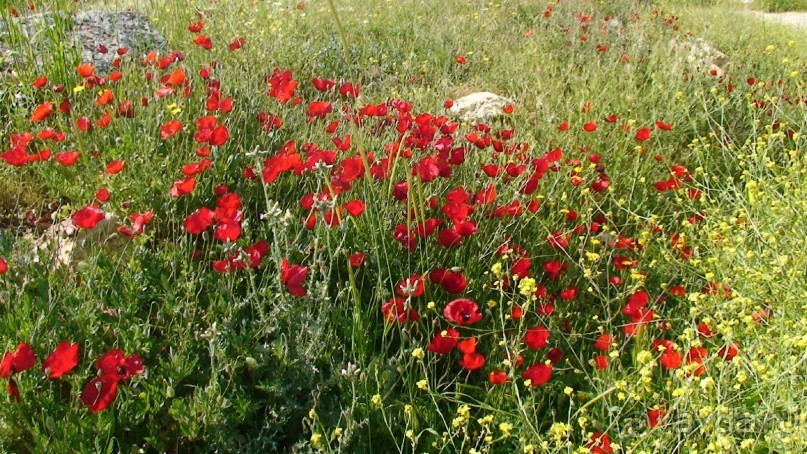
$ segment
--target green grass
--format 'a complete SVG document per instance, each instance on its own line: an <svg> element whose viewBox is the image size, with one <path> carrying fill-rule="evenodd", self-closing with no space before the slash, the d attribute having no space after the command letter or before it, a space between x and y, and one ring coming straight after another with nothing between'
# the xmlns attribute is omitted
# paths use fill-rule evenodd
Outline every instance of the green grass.
<svg viewBox="0 0 807 454"><path fill-rule="evenodd" d="M762 0L760 3L765 11L772 12L801 11L807 11L807 2L803 0Z"/></svg>
<svg viewBox="0 0 807 454"><path fill-rule="evenodd" d="M118 81L91 87L75 72L75 55L45 54L42 68L20 59L0 78L1 152L10 147L11 135L50 128L67 133L63 143L35 139L26 151L81 151L77 164L65 167L51 159L18 167L0 162L0 252L10 269L0 276L0 348L11 353L24 341L37 352L36 366L10 376L21 398L0 397L0 449L16 452L110 451L247 452L282 451L423 452L611 452L591 445L598 433L608 434L613 452L799 452L805 449L805 326L805 207L804 68L807 42L798 29L760 21L723 6L621 1L505 2L334 1L345 36L339 36L329 2L215 2L121 2L104 7L133 8L146 14L184 59L165 69L140 65L141 55L127 55ZM94 202L101 187L111 196L99 209L115 215L111 225L133 227L128 215L152 211L154 218L134 239L101 229L47 234L20 220L29 209L60 223ZM144 372L118 381L117 395L106 409L91 414L80 396L101 367L95 362L113 348L142 357ZM445 101L477 91L491 91L514 100L514 112L488 120L488 129L458 122L456 131L442 130ZM184 221L203 207L214 208L225 191L239 195L241 234L232 243L188 232ZM211 168L196 175L196 189L177 198L168 194L187 163L199 162L196 119L211 114L229 130L229 140L211 149ZM262 182L261 170L282 160L279 151L290 140L305 161L313 149L334 150L334 162ZM46 379L40 364L64 340L80 345L79 365L60 379ZM444 355L427 350L431 341L452 327L486 359L481 369L456 348ZM426 280L425 293L402 302L401 324L386 312L400 282L418 273ZM276 69L292 71L300 104L270 98L266 80ZM467 327L443 313L448 302L461 297L477 302L481 319ZM233 112L208 112L203 68L220 82L221 99L233 97ZM315 90L309 81L317 76L360 86L357 100ZM468 287L454 295L428 276L437 268L462 269ZM643 293L654 313L632 336L626 301ZM477 230L455 247L442 247L438 235L451 234L452 218L472 220ZM260 266L223 273L214 271L229 259L248 261L245 250L265 240ZM703 38L729 61L713 73L690 50ZM161 77L184 68L190 91L157 96ZM366 204L361 216L339 214L340 226L327 226L327 209L356 199ZM539 159L557 148L564 155L548 167L533 193L524 188ZM30 122L36 105L70 99L72 112ZM552 378L546 384L526 383L525 370L552 363ZM202 50L187 27L201 18L214 48ZM488 177L479 166L526 166L523 175ZM304 266L303 297L282 273L288 265ZM549 331L546 347L529 348L523 336L537 326ZM329 101L334 111L314 122L305 111L311 101ZM82 115L97 121L108 110L110 125L80 132L74 124ZM75 11L95 4L60 1L38 4L41 10ZM282 117L282 128L265 132L256 117L261 111ZM386 116L353 121L359 108L386 104ZM429 219L444 221L429 238L417 238L417 225ZM305 195L335 193L335 202L316 201L312 210L301 207ZM429 182L418 173L431 157L443 174ZM171 138L161 139L160 128L174 119L185 126ZM519 216L490 217L516 200L524 208ZM134 118L114 115L122 100L134 101ZM452 137L450 165L433 140ZM104 107L94 104L101 90L111 89L116 101ZM127 166L115 176L103 172L109 162L120 158ZM661 342L680 356L681 364L670 369ZM531 259L530 276L515 276L520 257ZM662 409L665 415L656 427L648 426L648 411ZM347 185L340 176L349 166L364 171ZM543 268L555 260L568 268L557 277ZM725 362L720 350L736 344L737 358ZM353 146L336 152L334 139L348 136ZM59 258L74 241L76 253L67 265ZM602 334L615 335L614 345L594 346ZM416 239L414 250L404 249L401 231ZM489 374L501 371L508 382L494 386ZM359 251L367 260L357 267L347 259ZM245 46L234 53L227 45L241 36ZM492 204L481 201L491 186L497 191ZM647 141L636 139L640 127L653 132ZM31 83L48 76L49 86L38 90ZM484 136L503 145L475 145ZM660 191L665 180L682 187ZM407 198L394 196L406 182ZM259 178L243 177L250 165ZM398 100L411 103L411 118ZM549 236L569 245L554 248ZM416 117L424 127L405 126Z"/></svg>

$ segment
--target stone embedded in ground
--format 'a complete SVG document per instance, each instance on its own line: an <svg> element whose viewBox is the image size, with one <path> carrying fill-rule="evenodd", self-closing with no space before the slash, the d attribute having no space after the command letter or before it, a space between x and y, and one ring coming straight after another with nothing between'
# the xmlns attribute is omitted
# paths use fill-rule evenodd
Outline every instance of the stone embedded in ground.
<svg viewBox="0 0 807 454"><path fill-rule="evenodd" d="M112 213L106 213L105 218L91 229L85 229L77 228L69 218L53 224L38 237L34 232L30 232L23 237L30 245L30 254L26 257L35 262L48 264L52 269L64 266L72 269L75 264L95 256L102 250L108 254L116 254L121 252L131 240L127 237L116 233L116 228L119 223L119 218Z"/></svg>
<svg viewBox="0 0 807 454"><path fill-rule="evenodd" d="M149 22L146 17L141 14L133 12L121 12L91 11L77 14L75 18L75 35L82 48L82 62L93 62L101 72L107 72L112 62L117 56L116 50L124 47L137 54L166 47L166 40ZM99 45L104 45L108 50L106 54L98 52Z"/></svg>
<svg viewBox="0 0 807 454"><path fill-rule="evenodd" d="M479 122L503 114L502 108L507 105L514 103L510 99L488 92L478 92L453 100L453 104L449 111L452 115L459 116L462 120L472 122Z"/></svg>
<svg viewBox="0 0 807 454"><path fill-rule="evenodd" d="M58 58L57 54L61 52L65 62L69 65L76 63L75 58L82 63L92 63L100 74L109 72L112 67L112 62L118 57L117 48L127 48L134 55L140 55L149 50L158 50L166 47L166 40L150 23L146 17L139 13L130 12L88 11L79 13L72 17L63 14L45 13L31 15L14 19L10 25L0 21L0 71L8 70L10 65L15 61L28 62L32 56L35 64L40 67L46 64L45 54L51 59ZM99 52L99 47L106 47L106 52ZM76 54L70 55L70 50Z"/></svg>
<svg viewBox="0 0 807 454"><path fill-rule="evenodd" d="M723 75L725 66L730 63L727 55L719 50L702 38L698 38L692 41L679 41L675 38L671 42L672 47L685 53L687 61L692 64L697 71L712 73L714 75L719 76Z"/></svg>

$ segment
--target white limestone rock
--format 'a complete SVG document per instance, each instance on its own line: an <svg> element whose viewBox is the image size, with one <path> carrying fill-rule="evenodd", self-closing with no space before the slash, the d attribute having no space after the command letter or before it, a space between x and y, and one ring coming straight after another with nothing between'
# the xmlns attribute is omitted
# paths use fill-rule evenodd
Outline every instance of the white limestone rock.
<svg viewBox="0 0 807 454"><path fill-rule="evenodd" d="M490 92L476 92L460 98L453 101L453 106L448 110L451 114L460 118L464 121L477 123L503 114L503 107L514 102L509 99Z"/></svg>

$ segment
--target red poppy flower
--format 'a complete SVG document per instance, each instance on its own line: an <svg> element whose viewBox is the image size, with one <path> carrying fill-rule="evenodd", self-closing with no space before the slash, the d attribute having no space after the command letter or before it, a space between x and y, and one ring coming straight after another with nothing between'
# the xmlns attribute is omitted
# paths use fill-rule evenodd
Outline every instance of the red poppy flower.
<svg viewBox="0 0 807 454"><path fill-rule="evenodd" d="M313 78L311 81L315 88L317 90L321 92L326 92L331 90L336 86L336 82L332 80L321 78Z"/></svg>
<svg viewBox="0 0 807 454"><path fill-rule="evenodd" d="M635 136L636 140L641 142L644 141L648 140L651 136L652 132L649 128L641 128L636 131L636 132Z"/></svg>
<svg viewBox="0 0 807 454"><path fill-rule="evenodd" d="M229 45L229 50L234 51L239 49L244 46L245 41L244 37L239 37L231 42Z"/></svg>
<svg viewBox="0 0 807 454"><path fill-rule="evenodd" d="M463 65L467 64L468 62L467 60L464 56L460 55L456 55L455 58L455 60L458 64Z"/></svg>
<svg viewBox="0 0 807 454"><path fill-rule="evenodd" d="M214 211L206 207L202 207L190 215L184 220L183 225L188 232L196 235L200 234L209 228L213 224L214 218Z"/></svg>
<svg viewBox="0 0 807 454"><path fill-rule="evenodd" d="M220 125L211 130L210 137L208 143L212 146L220 146L224 144L229 138L229 132L226 126Z"/></svg>
<svg viewBox="0 0 807 454"><path fill-rule="evenodd" d="M32 85L32 87L36 89L40 89L47 85L48 81L47 77L42 76L42 77L37 78Z"/></svg>
<svg viewBox="0 0 807 454"><path fill-rule="evenodd" d="M66 134L63 132L58 132L52 128L46 128L38 133L36 137L42 140L52 140L58 142L63 142L66 138Z"/></svg>
<svg viewBox="0 0 807 454"><path fill-rule="evenodd" d="M215 239L224 242L233 242L237 240L240 236L242 231L241 226L239 222L232 222L228 223L219 224L215 227L213 235Z"/></svg>
<svg viewBox="0 0 807 454"><path fill-rule="evenodd" d="M269 244L265 241L261 240L243 249L245 253L249 256L249 263L252 268L257 268L261 265L261 261L263 257L267 254L269 250Z"/></svg>
<svg viewBox="0 0 807 454"><path fill-rule="evenodd" d="M212 40L204 34L200 34L195 37L193 41L196 44L206 50L210 50L212 47Z"/></svg>
<svg viewBox="0 0 807 454"><path fill-rule="evenodd" d="M718 350L718 357L722 358L725 361L731 361L735 357L736 357L739 352L739 345L735 343L726 345Z"/></svg>
<svg viewBox="0 0 807 454"><path fill-rule="evenodd" d="M403 297L412 297L412 298L421 296L425 290L424 280L420 274L413 274L406 279L398 282L395 288L396 294Z"/></svg>
<svg viewBox="0 0 807 454"><path fill-rule="evenodd" d="M363 201L359 200L352 200L344 205L345 210L353 217L357 217L361 215L365 209L365 205Z"/></svg>
<svg viewBox="0 0 807 454"><path fill-rule="evenodd" d="M656 427L659 423L666 415L666 409L659 407L658 408L654 408L647 411L647 417L648 427L652 428Z"/></svg>
<svg viewBox="0 0 807 454"><path fill-rule="evenodd" d="M136 236L142 234L145 226L151 223L153 216L153 211L148 211L146 212L129 214L129 218L132 222L132 227L120 226L117 228L117 232L129 237Z"/></svg>
<svg viewBox="0 0 807 454"><path fill-rule="evenodd" d="M457 346L458 350L465 354L476 352L478 344L478 340L475 336L458 342Z"/></svg>
<svg viewBox="0 0 807 454"><path fill-rule="evenodd" d="M632 316L638 313L639 309L645 308L649 302L650 296L645 290L641 290L629 295L627 303L621 310L624 315Z"/></svg>
<svg viewBox="0 0 807 454"><path fill-rule="evenodd" d="M175 180L170 191L170 195L173 197L179 197L188 194L193 191L196 186L197 180L193 177L187 177L181 180Z"/></svg>
<svg viewBox="0 0 807 454"><path fill-rule="evenodd" d="M522 374L522 378L526 380L530 380L530 386L540 386L550 381L552 376L552 366L542 363L538 363L527 368Z"/></svg>
<svg viewBox="0 0 807 454"><path fill-rule="evenodd" d="M118 385L118 377L114 375L102 375L92 380L84 387L80 397L83 404L88 407L89 411L95 413L103 410L109 407L116 397Z"/></svg>
<svg viewBox="0 0 807 454"><path fill-rule="evenodd" d="M206 109L209 111L216 111L231 112L233 108L233 98L227 98L223 100L220 99L220 95L218 91L215 91L206 101Z"/></svg>
<svg viewBox="0 0 807 454"><path fill-rule="evenodd" d="M204 23L200 21L196 21L198 22L191 23L187 28L191 33L199 33L204 27Z"/></svg>
<svg viewBox="0 0 807 454"><path fill-rule="evenodd" d="M35 352L25 343L19 343L15 352L6 352L0 364L0 377L5 378L9 378L12 374L30 369L35 364L36 360Z"/></svg>
<svg viewBox="0 0 807 454"><path fill-rule="evenodd" d="M229 189L224 184L223 187L216 187L217 193L220 195L216 202L216 209L214 213L214 218L217 223L222 224L240 222L243 216L243 212L239 209L243 206L240 198L237 193L225 192ZM226 191L223 193L219 191Z"/></svg>
<svg viewBox="0 0 807 454"><path fill-rule="evenodd" d="M256 118L261 124L261 129L267 132L280 128L283 124L283 119L271 113L265 112L259 112Z"/></svg>
<svg viewBox="0 0 807 454"><path fill-rule="evenodd" d="M309 105L306 111L307 116L309 117L309 120L313 120L315 118L324 118L328 113L332 112L333 108L331 103L326 101L312 101Z"/></svg>
<svg viewBox="0 0 807 454"><path fill-rule="evenodd" d="M668 131L672 129L672 124L670 123L665 123L661 121L656 121L656 128L660 130L663 130Z"/></svg>
<svg viewBox="0 0 807 454"><path fill-rule="evenodd" d="M105 168L104 173L110 175L114 175L120 172L124 169L126 165L123 160L114 160L109 162Z"/></svg>
<svg viewBox="0 0 807 454"><path fill-rule="evenodd" d="M95 193L95 197L99 202L104 203L108 202L110 198L110 194L107 188L103 187L102 188L101 188Z"/></svg>
<svg viewBox="0 0 807 454"><path fill-rule="evenodd" d="M448 228L442 230L438 232L438 244L443 247L450 248L459 246L463 240L463 236L454 228Z"/></svg>
<svg viewBox="0 0 807 454"><path fill-rule="evenodd" d="M608 435L601 432L598 432L591 435L590 440L586 447L593 454L609 454L613 453L613 449L611 445L610 437Z"/></svg>
<svg viewBox="0 0 807 454"><path fill-rule="evenodd" d="M307 291L302 284L308 273L308 268L300 265L291 265L287 259L283 259L281 265L281 281L289 293L295 296L302 297L306 295Z"/></svg>
<svg viewBox="0 0 807 454"><path fill-rule="evenodd" d="M88 78L92 76L93 76L94 72L95 69L93 65L84 63L86 64L81 64L77 66L76 70L79 75L83 78Z"/></svg>
<svg viewBox="0 0 807 454"><path fill-rule="evenodd" d="M551 280L558 280L563 273L568 269L568 265L559 261L552 261L543 263L543 270L547 273L547 277Z"/></svg>
<svg viewBox="0 0 807 454"><path fill-rule="evenodd" d="M32 113L31 120L33 122L40 122L44 120L53 112L54 108L54 104L50 102L44 102L35 108L34 112Z"/></svg>
<svg viewBox="0 0 807 454"><path fill-rule="evenodd" d="M283 71L275 68L272 75L266 79L267 82L270 86L269 96L274 98L282 104L287 103L294 95L294 93L298 84L296 80L293 79L293 73L289 70Z"/></svg>
<svg viewBox="0 0 807 454"><path fill-rule="evenodd" d="M616 342L616 338L612 335L607 333L598 336L594 344L594 348L604 351L608 351L611 347L612 343Z"/></svg>
<svg viewBox="0 0 807 454"><path fill-rule="evenodd" d="M458 294L465 291L467 284L467 280L462 270L455 271L438 268L430 273L430 280L434 283L438 284L448 293Z"/></svg>
<svg viewBox="0 0 807 454"><path fill-rule="evenodd" d="M402 324L408 321L417 321L421 316L412 308L406 308L406 299L398 297L392 298L382 305L381 311L384 316L385 323L390 323L397 322Z"/></svg>
<svg viewBox="0 0 807 454"><path fill-rule="evenodd" d="M446 217L455 222L464 220L470 215L471 211L471 207L464 203L447 203L442 206L441 210Z"/></svg>
<svg viewBox="0 0 807 454"><path fill-rule="evenodd" d="M48 356L43 362L42 366L42 370L50 379L58 378L74 369L78 365L79 359L79 344L72 344L68 341L63 341L56 347L55 351Z"/></svg>
<svg viewBox="0 0 807 454"><path fill-rule="evenodd" d="M435 335L427 349L432 352L440 354L447 354L458 344L460 332L453 328L449 328L442 331Z"/></svg>
<svg viewBox="0 0 807 454"><path fill-rule="evenodd" d="M432 218L429 218L424 221L417 224L413 230L413 233L422 238L428 237L433 234L437 227L441 226L444 222L444 221ZM431 277L432 282L439 283L439 282L435 280L434 276Z"/></svg>
<svg viewBox="0 0 807 454"><path fill-rule="evenodd" d="M486 358L482 354L475 352L463 354L463 358L460 362L460 365L464 368L471 371L476 370L484 366L486 362Z"/></svg>
<svg viewBox="0 0 807 454"><path fill-rule="evenodd" d="M108 90L103 90L97 95L95 103L96 106L104 106L113 102L115 98L113 92L107 89Z"/></svg>
<svg viewBox="0 0 807 454"><path fill-rule="evenodd" d="M559 297L564 301L570 301L574 299L577 295L578 291L576 287L572 285L570 285L570 286L560 292Z"/></svg>
<svg viewBox="0 0 807 454"><path fill-rule="evenodd" d="M489 382L494 385L501 385L507 382L508 378L507 373L501 370L496 370L489 373Z"/></svg>
<svg viewBox="0 0 807 454"><path fill-rule="evenodd" d="M5 274L8 270L8 265L5 258L4 257L0 257L0 275L1 275Z"/></svg>
<svg viewBox="0 0 807 454"><path fill-rule="evenodd" d="M490 204L494 202L497 196L497 192L495 186L490 184L477 193L474 197L474 202L477 204Z"/></svg>
<svg viewBox="0 0 807 454"><path fill-rule="evenodd" d="M102 371L103 375L113 376L121 380L127 380L133 376L141 374L145 368L139 355L133 354L126 356L120 349L114 349L109 351L96 361L96 367Z"/></svg>
<svg viewBox="0 0 807 454"><path fill-rule="evenodd" d="M676 369L680 367L683 361L682 356L677 352L671 349L666 349L662 354L659 360L663 367L668 370L672 369Z"/></svg>
<svg viewBox="0 0 807 454"><path fill-rule="evenodd" d="M19 402L20 398L20 394L19 389L16 383L13 379L9 379L7 384L7 388L8 392L12 398L15 402Z"/></svg>
<svg viewBox="0 0 807 454"><path fill-rule="evenodd" d="M166 85L181 85L185 83L186 79L186 72L181 68L174 71L170 74L164 78L162 82Z"/></svg>
<svg viewBox="0 0 807 454"><path fill-rule="evenodd" d="M92 229L100 222L105 219L105 213L99 208L95 204L86 206L74 213L71 217L73 224L77 227L87 229Z"/></svg>
<svg viewBox="0 0 807 454"><path fill-rule="evenodd" d="M181 130L185 126L179 121L174 119L169 121L160 127L161 140L166 140L173 136Z"/></svg>
<svg viewBox="0 0 807 454"><path fill-rule="evenodd" d="M530 268L533 262L528 258L522 257L516 260L510 268L510 274L514 279L517 275L519 278L530 277L531 275Z"/></svg>
<svg viewBox="0 0 807 454"><path fill-rule="evenodd" d="M350 83L343 83L339 88L339 92L343 97L348 98L355 98L359 96L360 90L359 85Z"/></svg>
<svg viewBox="0 0 807 454"><path fill-rule="evenodd" d="M715 335L708 323L703 322L699 322L697 326L698 337L703 338L710 338Z"/></svg>
<svg viewBox="0 0 807 454"><path fill-rule="evenodd" d="M706 370L706 368L703 364L704 360L708 357L708 350L704 347L691 347L686 357L687 364L697 363L698 367L693 371L694 375L699 376L703 374Z"/></svg>
<svg viewBox="0 0 807 454"><path fill-rule="evenodd" d="M210 168L212 163L210 159L203 159L197 162L193 162L183 165L181 169L182 173L188 176L192 176L201 173Z"/></svg>
<svg viewBox="0 0 807 454"><path fill-rule="evenodd" d="M459 298L448 303L443 310L443 314L446 319L451 322L460 325L471 325L481 320L482 314L478 305L475 301L465 298Z"/></svg>
<svg viewBox="0 0 807 454"><path fill-rule="evenodd" d="M597 130L597 123L592 121L590 122L585 123L584 128L583 126L584 131L589 132L593 132Z"/></svg>
<svg viewBox="0 0 807 454"><path fill-rule="evenodd" d="M81 153L76 151L69 152L64 152L54 155L54 159L61 165L66 167L75 164Z"/></svg>
<svg viewBox="0 0 807 454"><path fill-rule="evenodd" d="M562 349L557 347L552 349L547 353L547 358L551 363L553 365L557 364L564 357L564 353Z"/></svg>
<svg viewBox="0 0 807 454"><path fill-rule="evenodd" d="M263 182L269 184L274 182L283 173L298 168L302 163L301 156L295 151L296 145L292 140L284 144L278 154L267 159L264 163L264 167L262 171Z"/></svg>
<svg viewBox="0 0 807 454"><path fill-rule="evenodd" d="M49 159L51 154L51 149L45 149L37 153L29 155L26 153L24 146L13 146L15 147L0 154L0 159L14 166L21 166L30 163L40 161L45 161Z"/></svg>
<svg viewBox="0 0 807 454"><path fill-rule="evenodd" d="M596 370L603 370L607 368L608 366L608 357L605 355L598 355L594 357L594 365Z"/></svg>
<svg viewBox="0 0 807 454"><path fill-rule="evenodd" d="M354 268L357 268L364 264L365 260L365 255L361 252L356 252L349 257L349 261L350 265Z"/></svg>
<svg viewBox="0 0 807 454"><path fill-rule="evenodd" d="M541 326L533 326L528 329L523 338L526 345L531 349L535 350L540 349L546 347L548 342L549 336L549 331L545 327Z"/></svg>
<svg viewBox="0 0 807 454"><path fill-rule="evenodd" d="M351 147L351 134L346 134L344 139L337 137L332 137L332 141L336 146L338 150L343 151L348 151Z"/></svg>

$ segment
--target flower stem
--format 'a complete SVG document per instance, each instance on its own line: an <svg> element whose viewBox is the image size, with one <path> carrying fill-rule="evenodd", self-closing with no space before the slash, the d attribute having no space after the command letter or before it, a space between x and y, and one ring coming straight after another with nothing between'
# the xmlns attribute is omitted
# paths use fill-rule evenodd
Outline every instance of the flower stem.
<svg viewBox="0 0 807 454"><path fill-rule="evenodd" d="M346 35L343 28L333 0L328 0L328 4L331 10L332 15L335 21L342 45L343 49L344 57L346 64L350 64L349 53L349 47Z"/></svg>

